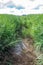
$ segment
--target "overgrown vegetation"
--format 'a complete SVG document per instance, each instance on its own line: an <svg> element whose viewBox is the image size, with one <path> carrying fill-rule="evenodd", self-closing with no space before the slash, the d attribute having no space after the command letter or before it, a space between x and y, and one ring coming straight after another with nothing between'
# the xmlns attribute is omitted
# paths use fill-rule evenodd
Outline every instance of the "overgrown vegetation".
<svg viewBox="0 0 43 65"><path fill-rule="evenodd" d="M42 54L43 54L43 14L42 14L41 15L39 14L39 15L27 15L27 16L13 16L13 15L2 15L0 14L0 51L3 50L5 47L12 46L12 45L15 45L16 42L19 41L21 38L25 38L31 36L34 39L34 45L35 45L36 54L39 55L40 57L37 58L37 59L40 59L38 60L38 63L37 63L38 65L43 65L43 58L42 59L43 55ZM42 55L42 58L41 55ZM39 62L39 61L41 61ZM37 53L38 53L38 54ZM41 58L40 58L41 57ZM39 64L38 64L39 63Z"/></svg>

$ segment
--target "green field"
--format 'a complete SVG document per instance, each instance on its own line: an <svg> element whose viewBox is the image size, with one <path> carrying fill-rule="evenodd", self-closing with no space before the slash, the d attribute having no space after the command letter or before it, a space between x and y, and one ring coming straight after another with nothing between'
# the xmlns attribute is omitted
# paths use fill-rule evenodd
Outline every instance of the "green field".
<svg viewBox="0 0 43 65"><path fill-rule="evenodd" d="M15 45L17 41L21 40L23 38L32 37L34 41L35 51L36 55L37 54L38 57L37 60L38 58L37 63L36 65L43 65L43 14L32 15L20 16L8 15L0 14L0 51L1 51L6 47ZM39 57L38 55L39 53Z"/></svg>

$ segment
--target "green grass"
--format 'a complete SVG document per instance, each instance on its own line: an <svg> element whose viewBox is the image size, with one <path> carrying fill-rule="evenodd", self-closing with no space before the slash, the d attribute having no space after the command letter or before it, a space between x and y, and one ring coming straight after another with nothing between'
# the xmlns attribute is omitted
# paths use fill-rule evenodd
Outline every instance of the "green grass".
<svg viewBox="0 0 43 65"><path fill-rule="evenodd" d="M39 55L43 53L43 14L32 15L22 16L6 15L0 14L0 50L1 50L7 46L10 46L15 45L16 42L22 38L25 38L30 36L34 39L34 43L36 51L36 55L38 52L42 52L40 53L39 54ZM43 61L40 61L40 65L43 65L41 64ZM41 60L43 60L42 57ZM39 59L40 59L40 58L39 57ZM39 60L38 61L39 63Z"/></svg>

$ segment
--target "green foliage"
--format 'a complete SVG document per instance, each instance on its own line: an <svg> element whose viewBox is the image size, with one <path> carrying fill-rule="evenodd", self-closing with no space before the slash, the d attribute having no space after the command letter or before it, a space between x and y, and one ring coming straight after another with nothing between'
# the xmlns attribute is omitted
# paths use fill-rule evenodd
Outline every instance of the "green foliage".
<svg viewBox="0 0 43 65"><path fill-rule="evenodd" d="M7 15L3 16L5 15L0 15L0 49L4 49L6 47L11 45L12 42L12 46L15 42L16 38L16 34L15 29L16 31L16 25L13 20L13 16L10 16L10 17Z"/></svg>
<svg viewBox="0 0 43 65"><path fill-rule="evenodd" d="M14 36L14 40L15 39L19 37L25 37L29 36L29 35L33 37L35 41L40 42L42 43L43 41L43 15L35 15L21 16L19 18L19 16L5 15L0 15L0 38L1 42L0 43L2 44L6 44L4 43L9 44L7 41L9 40L10 42Z"/></svg>
<svg viewBox="0 0 43 65"><path fill-rule="evenodd" d="M39 15L41 14L38 15L34 15L20 16L6 15L0 15L0 49L2 49L6 47L6 46L10 46L15 45L16 42L22 38L28 37L31 36L34 40L35 43L34 43L36 50L40 51L39 50L42 52L43 52L43 14ZM36 53L37 53L37 52L36 51Z"/></svg>

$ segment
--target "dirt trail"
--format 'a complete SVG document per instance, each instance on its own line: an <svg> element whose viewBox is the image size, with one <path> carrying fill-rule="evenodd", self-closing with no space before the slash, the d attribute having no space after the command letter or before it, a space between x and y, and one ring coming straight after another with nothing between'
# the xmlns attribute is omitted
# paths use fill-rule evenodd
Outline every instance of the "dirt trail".
<svg viewBox="0 0 43 65"><path fill-rule="evenodd" d="M23 41L23 45L25 46L23 48L22 51L21 51L22 53L19 55L16 54L15 51L12 50L11 52L11 49L9 50L9 53L7 54L6 53L3 54L2 52L2 58L4 58L2 62L0 62L0 65L9 65L9 64L12 64L12 65L35 65L35 59L36 59L36 56L34 52L33 41L32 38L23 39L22 41ZM5 55L3 56L3 55ZM12 51L13 51L13 52ZM8 64L7 64L8 63Z"/></svg>

